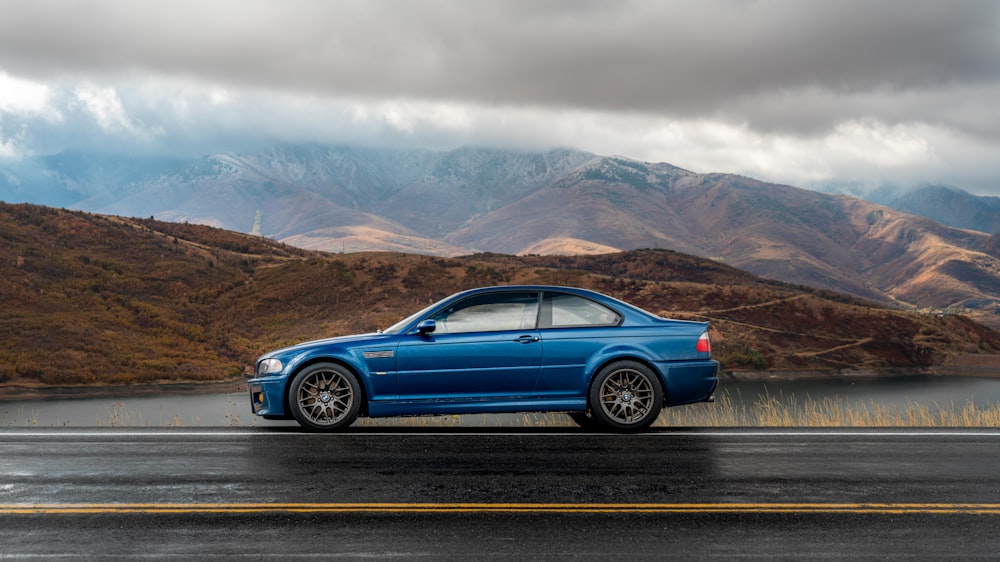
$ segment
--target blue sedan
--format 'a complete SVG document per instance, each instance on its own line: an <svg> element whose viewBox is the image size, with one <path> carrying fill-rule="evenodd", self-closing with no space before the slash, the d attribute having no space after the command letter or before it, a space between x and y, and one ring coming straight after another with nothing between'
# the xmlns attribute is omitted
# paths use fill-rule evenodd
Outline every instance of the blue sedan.
<svg viewBox="0 0 1000 562"><path fill-rule="evenodd" d="M249 388L253 412L268 419L293 419L310 431L334 431L350 426L358 416L379 417L421 415L534 412L567 412L581 425L616 431L636 431L652 425L663 407L713 400L719 364L712 359L707 323L665 319L608 296L582 289L544 286L507 286L475 289L452 295L380 332L306 342L260 356Z"/></svg>

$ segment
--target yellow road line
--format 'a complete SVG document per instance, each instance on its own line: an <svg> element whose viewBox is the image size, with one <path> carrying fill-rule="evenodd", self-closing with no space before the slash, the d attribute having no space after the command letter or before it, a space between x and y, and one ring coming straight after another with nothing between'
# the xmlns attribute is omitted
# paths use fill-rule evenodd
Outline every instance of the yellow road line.
<svg viewBox="0 0 1000 562"><path fill-rule="evenodd" d="M63 504L0 504L0 515L31 514L187 514L205 513L230 514L275 512L294 513L379 513L390 514L413 513L525 513L534 514L557 513L696 513L737 514L741 513L860 514L957 514L1000 515L1000 504L990 503L133 503L67 503Z"/></svg>

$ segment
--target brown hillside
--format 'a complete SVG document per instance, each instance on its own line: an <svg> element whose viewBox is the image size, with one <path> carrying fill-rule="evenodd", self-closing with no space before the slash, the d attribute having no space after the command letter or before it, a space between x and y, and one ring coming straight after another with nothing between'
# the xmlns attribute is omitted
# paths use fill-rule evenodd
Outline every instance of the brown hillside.
<svg viewBox="0 0 1000 562"><path fill-rule="evenodd" d="M301 250L259 238L207 227L102 216L23 205L0 205L0 342L0 385L91 385L162 381L221 380L245 373L260 352L302 340L378 329L443 296L462 289L494 284L539 283L588 287L619 297L661 315L712 321L715 355L729 369L920 369L943 364L954 354L1000 353L1000 334L960 316L936 316L889 310L855 298L764 280L720 263L670 251L648 250L593 256L516 256L489 254L447 258L388 253L328 254Z"/></svg>

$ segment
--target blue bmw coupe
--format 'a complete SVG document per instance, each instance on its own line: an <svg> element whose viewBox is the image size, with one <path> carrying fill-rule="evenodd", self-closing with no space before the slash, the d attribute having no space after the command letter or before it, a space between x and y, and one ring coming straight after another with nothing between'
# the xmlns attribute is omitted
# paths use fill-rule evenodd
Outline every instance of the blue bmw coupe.
<svg viewBox="0 0 1000 562"><path fill-rule="evenodd" d="M253 413L268 419L293 419L310 431L335 431L351 425L358 416L379 417L421 415L532 412L566 412L582 426L615 431L638 431L653 423L663 407L713 400L719 364L712 359L707 323L664 319L606 295L582 289L544 286L506 286L475 289L452 295L380 332L312 341L265 354L257 360L255 377L248 382Z"/></svg>

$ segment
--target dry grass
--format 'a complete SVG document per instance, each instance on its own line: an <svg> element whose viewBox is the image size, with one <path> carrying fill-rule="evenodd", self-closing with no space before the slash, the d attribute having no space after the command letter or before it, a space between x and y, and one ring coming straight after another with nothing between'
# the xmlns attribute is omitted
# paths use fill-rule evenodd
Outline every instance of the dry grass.
<svg viewBox="0 0 1000 562"><path fill-rule="evenodd" d="M961 405L950 403L929 405L908 401L901 405L881 403L876 401L852 402L840 397L830 397L819 399L796 400L794 396L762 396L749 405L736 405L728 394L723 393L715 404L699 404L665 410L656 423L656 427L825 427L850 427L854 428L885 427L939 428L946 427L981 428L1000 427L1000 403L984 407L978 406L971 400Z"/></svg>

